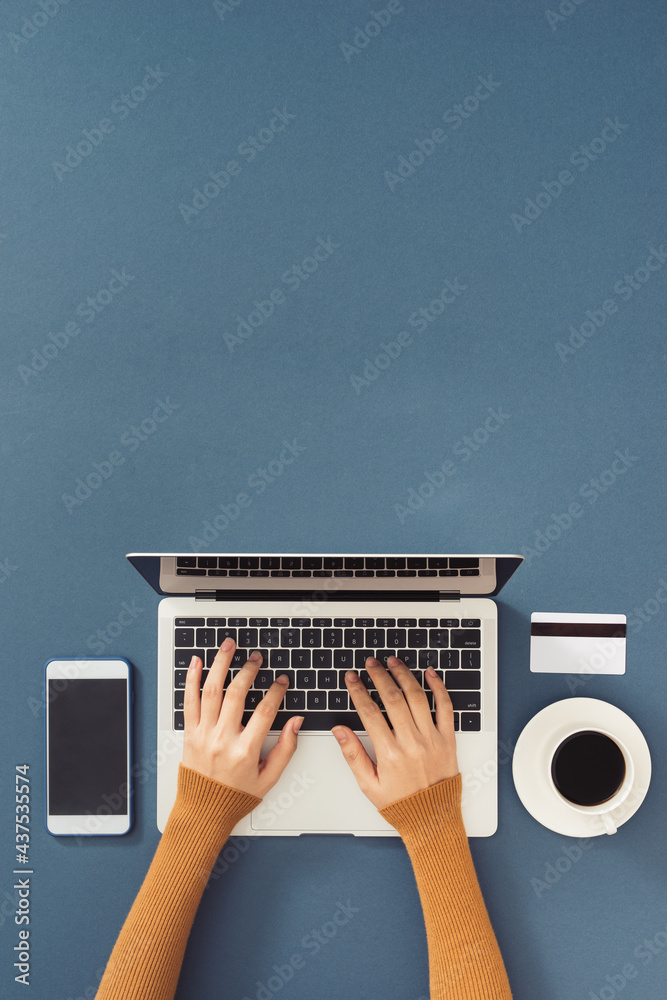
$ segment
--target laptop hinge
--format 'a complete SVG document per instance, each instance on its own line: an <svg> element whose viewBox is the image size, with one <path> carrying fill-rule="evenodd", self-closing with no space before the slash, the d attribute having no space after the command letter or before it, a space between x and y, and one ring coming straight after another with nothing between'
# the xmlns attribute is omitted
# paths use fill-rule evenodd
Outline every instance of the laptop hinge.
<svg viewBox="0 0 667 1000"><path fill-rule="evenodd" d="M343 591L335 595L334 599L340 601L357 600L361 601L386 600L397 600L430 601L436 599L440 601L458 601L462 598L460 591L425 592L421 593L415 592L400 594L393 592L382 592L376 593ZM230 592L215 590L206 590L196 589L195 594L195 599L204 601L243 600L284 600L289 599L298 600L313 599L313 593L293 591L288 593L273 592Z"/></svg>
<svg viewBox="0 0 667 1000"><path fill-rule="evenodd" d="M459 591L443 591L439 593L439 599L442 601L456 600L460 600L461 595Z"/></svg>

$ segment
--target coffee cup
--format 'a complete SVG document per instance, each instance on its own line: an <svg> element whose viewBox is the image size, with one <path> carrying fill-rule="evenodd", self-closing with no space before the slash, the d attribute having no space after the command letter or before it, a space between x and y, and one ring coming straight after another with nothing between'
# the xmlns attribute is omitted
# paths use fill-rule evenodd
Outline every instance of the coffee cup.
<svg viewBox="0 0 667 1000"><path fill-rule="evenodd" d="M551 753L549 778L554 795L572 809L582 814L599 817L607 834L616 834L617 826L612 814L627 798L632 788L635 772L633 760L627 747L617 736L600 727L592 726L588 728L577 726L561 731Z"/></svg>

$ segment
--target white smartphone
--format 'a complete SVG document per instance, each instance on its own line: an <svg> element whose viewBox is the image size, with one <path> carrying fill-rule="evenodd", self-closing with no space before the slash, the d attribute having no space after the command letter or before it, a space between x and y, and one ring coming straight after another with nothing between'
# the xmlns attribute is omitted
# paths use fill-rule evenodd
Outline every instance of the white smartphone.
<svg viewBox="0 0 667 1000"><path fill-rule="evenodd" d="M131 663L125 658L54 658L45 663L45 827L50 834L67 836L118 835L128 833L133 821L133 801L131 777L131 708L133 700Z"/></svg>

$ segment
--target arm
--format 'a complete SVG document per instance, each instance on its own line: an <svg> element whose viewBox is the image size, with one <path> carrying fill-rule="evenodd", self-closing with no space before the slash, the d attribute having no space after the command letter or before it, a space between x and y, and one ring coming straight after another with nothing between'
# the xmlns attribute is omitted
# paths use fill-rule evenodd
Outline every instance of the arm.
<svg viewBox="0 0 667 1000"><path fill-rule="evenodd" d="M481 892L470 852L460 808L462 781L460 773L382 808L378 811L400 833L411 860L423 908L428 944L431 1000L467 1000L471 997L482 997L486 1000L511 1000L511 991L503 961Z"/></svg>
<svg viewBox="0 0 667 1000"><path fill-rule="evenodd" d="M200 900L217 857L236 823L260 803L262 799L211 779L181 764L179 768L177 797L148 872L117 940L96 995L96 1000L173 1000L189 935Z"/></svg>

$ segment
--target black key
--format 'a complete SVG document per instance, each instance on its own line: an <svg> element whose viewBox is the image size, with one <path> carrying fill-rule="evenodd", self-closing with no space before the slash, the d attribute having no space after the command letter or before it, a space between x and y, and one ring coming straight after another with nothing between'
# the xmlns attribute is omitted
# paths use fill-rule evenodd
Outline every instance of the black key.
<svg viewBox="0 0 667 1000"><path fill-rule="evenodd" d="M315 628L330 628L332 624L331 618L314 618L311 625Z"/></svg>
<svg viewBox="0 0 667 1000"><path fill-rule="evenodd" d="M366 568L374 570L379 569L384 569L385 561L384 557L366 557L365 562Z"/></svg>
<svg viewBox="0 0 667 1000"><path fill-rule="evenodd" d="M446 619L440 618L440 627L453 628L459 628L459 619L451 618Z"/></svg>
<svg viewBox="0 0 667 1000"><path fill-rule="evenodd" d="M317 687L317 671L310 669L312 670L296 670L296 688L304 690L311 690Z"/></svg>
<svg viewBox="0 0 667 1000"><path fill-rule="evenodd" d="M357 713L348 711L335 712L331 711L315 711L310 713L306 712L304 716L304 720L300 731L330 732L331 728L338 725L344 725L357 732L364 733L364 727ZM286 711L279 711L276 715L275 719L271 726L271 732L280 731L294 715ZM242 725L246 726L252 714L248 712L242 715Z"/></svg>
<svg viewBox="0 0 667 1000"><path fill-rule="evenodd" d="M374 618L355 618L355 627L360 628L371 628L375 627L376 623Z"/></svg>
<svg viewBox="0 0 667 1000"><path fill-rule="evenodd" d="M309 557L303 556L303 570L318 570L322 569L322 557Z"/></svg>
<svg viewBox="0 0 667 1000"><path fill-rule="evenodd" d="M261 701L263 697L262 690L252 689L247 692L245 703L245 709L248 711L254 710Z"/></svg>
<svg viewBox="0 0 667 1000"><path fill-rule="evenodd" d="M226 618L222 617L218 617L216 618L207 618L205 624L209 627L214 627L216 628L221 627L225 627L227 624Z"/></svg>
<svg viewBox="0 0 667 1000"><path fill-rule="evenodd" d="M434 577L438 575L438 570L425 569L427 570L418 570L416 574L420 577ZM440 572L446 572L445 570Z"/></svg>
<svg viewBox="0 0 667 1000"><path fill-rule="evenodd" d="M364 568L364 557L345 557L344 568L347 570L356 570Z"/></svg>
<svg viewBox="0 0 667 1000"><path fill-rule="evenodd" d="M414 570L399 570L395 572L397 577L415 577L418 571Z"/></svg>
<svg viewBox="0 0 667 1000"><path fill-rule="evenodd" d="M344 642L346 647L353 648L362 647L364 644L364 632L363 628L356 628L352 629L345 629L344 634Z"/></svg>
<svg viewBox="0 0 667 1000"><path fill-rule="evenodd" d="M474 649L465 649L461 651L461 667L464 669L479 669L481 664L481 655L480 650Z"/></svg>
<svg viewBox="0 0 667 1000"><path fill-rule="evenodd" d="M270 570L271 577L290 577L291 575L290 570Z"/></svg>
<svg viewBox="0 0 667 1000"><path fill-rule="evenodd" d="M273 684L274 679L273 670L261 669L256 674L253 682L253 686L255 689L266 690Z"/></svg>
<svg viewBox="0 0 667 1000"><path fill-rule="evenodd" d="M205 669L201 671L200 684L200 690L203 689L205 683L210 673L210 669Z"/></svg>
<svg viewBox="0 0 667 1000"><path fill-rule="evenodd" d="M458 576L459 572L458 570L447 569L445 570L439 570L438 572L439 576Z"/></svg>
<svg viewBox="0 0 667 1000"><path fill-rule="evenodd" d="M285 648L291 648L300 646L300 630L297 628L284 628L280 630L280 645Z"/></svg>
<svg viewBox="0 0 667 1000"><path fill-rule="evenodd" d="M305 692L301 691L287 691L285 698L285 707L289 712L305 710Z"/></svg>
<svg viewBox="0 0 667 1000"><path fill-rule="evenodd" d="M310 668L311 664L311 650L292 650L291 655L291 665L293 669L303 669Z"/></svg>
<svg viewBox="0 0 667 1000"><path fill-rule="evenodd" d="M346 628L354 626L354 620L351 618L334 618L333 623L334 627L339 627Z"/></svg>
<svg viewBox="0 0 667 1000"><path fill-rule="evenodd" d="M184 731L184 712L180 711L174 711L174 730L179 731Z"/></svg>
<svg viewBox="0 0 667 1000"><path fill-rule="evenodd" d="M321 629L311 628L311 629L302 629L302 646L310 648L321 646Z"/></svg>
<svg viewBox="0 0 667 1000"><path fill-rule="evenodd" d="M216 645L216 630L213 628L198 628L196 631L196 642L197 646L206 646L210 647Z"/></svg>
<svg viewBox="0 0 667 1000"><path fill-rule="evenodd" d="M227 570L229 577L242 577L247 578L249 574L249 570L236 569L232 570Z"/></svg>
<svg viewBox="0 0 667 1000"><path fill-rule="evenodd" d="M324 690L337 689L339 686L338 679L338 675L336 671L318 670L318 678L317 682L319 688Z"/></svg>
<svg viewBox="0 0 667 1000"><path fill-rule="evenodd" d="M242 668L248 659L248 650L237 648L235 651L231 662L230 669L234 668L235 669Z"/></svg>
<svg viewBox="0 0 667 1000"><path fill-rule="evenodd" d="M272 648L269 652L269 665L272 670L282 670L290 668L290 655L289 650Z"/></svg>
<svg viewBox="0 0 667 1000"><path fill-rule="evenodd" d="M194 628L177 628L175 631L175 647L194 647Z"/></svg>
<svg viewBox="0 0 667 1000"><path fill-rule="evenodd" d="M292 577L296 578L299 577L311 577L314 571L304 570L292 570Z"/></svg>
<svg viewBox="0 0 667 1000"><path fill-rule="evenodd" d="M461 627L465 629L472 628L479 628L481 625L481 619L461 619Z"/></svg>
<svg viewBox="0 0 667 1000"><path fill-rule="evenodd" d="M449 564L450 568L457 569L479 567L479 558L459 557L452 557Z"/></svg>
<svg viewBox="0 0 667 1000"><path fill-rule="evenodd" d="M397 649L396 655L409 669L413 669L417 667L417 651L409 649Z"/></svg>
<svg viewBox="0 0 667 1000"><path fill-rule="evenodd" d="M212 569L208 571L208 576L228 576L228 570Z"/></svg>
<svg viewBox="0 0 667 1000"><path fill-rule="evenodd" d="M355 570L354 573L355 577L374 577L376 574L376 572L372 570L363 569L365 570Z"/></svg>
<svg viewBox="0 0 667 1000"><path fill-rule="evenodd" d="M174 687L177 689L184 689L186 680L187 670L181 669L176 669L175 672Z"/></svg>
<svg viewBox="0 0 667 1000"><path fill-rule="evenodd" d="M477 732L481 731L481 716L477 713L461 712L461 732Z"/></svg>
<svg viewBox="0 0 667 1000"><path fill-rule="evenodd" d="M434 708L434 699L433 692L429 689L424 688L429 706L433 710Z"/></svg>
<svg viewBox="0 0 667 1000"><path fill-rule="evenodd" d="M289 627L293 624L289 618L283 618L275 617L271 619L269 623L271 627Z"/></svg>
<svg viewBox="0 0 667 1000"><path fill-rule="evenodd" d="M197 558L194 556L190 557L177 557L177 567L193 568L196 567Z"/></svg>
<svg viewBox="0 0 667 1000"><path fill-rule="evenodd" d="M301 563L301 557L290 556L286 556L282 558L282 570L299 570L302 568Z"/></svg>
<svg viewBox="0 0 667 1000"><path fill-rule="evenodd" d="M454 728L455 732L459 731L459 715L458 711L453 713L454 717Z"/></svg>
<svg viewBox="0 0 667 1000"><path fill-rule="evenodd" d="M439 623L438 618L420 618L418 623L420 628L425 628L438 627Z"/></svg>
<svg viewBox="0 0 667 1000"><path fill-rule="evenodd" d="M177 568L177 575L182 576L206 576L207 571L203 569Z"/></svg>
<svg viewBox="0 0 667 1000"><path fill-rule="evenodd" d="M390 656L396 656L395 651L393 650L381 649L383 650L376 650L375 656L385 667L385 669L388 665L388 660Z"/></svg>
<svg viewBox="0 0 667 1000"><path fill-rule="evenodd" d="M267 577L271 574L269 571L259 570L249 570L249 577Z"/></svg>
<svg viewBox="0 0 667 1000"><path fill-rule="evenodd" d="M376 688L367 670L360 670L359 673L360 678L367 690L370 690ZM344 675L342 679L344 683Z"/></svg>
<svg viewBox="0 0 667 1000"><path fill-rule="evenodd" d="M174 664L176 669L183 669L187 670L193 656L197 656L204 660L204 650L190 648L188 649L179 649L175 650L175 655Z"/></svg>
<svg viewBox="0 0 667 1000"><path fill-rule="evenodd" d="M397 649L406 644L406 630L402 629L388 628L386 635L386 640L387 646Z"/></svg>
<svg viewBox="0 0 667 1000"><path fill-rule="evenodd" d="M251 556L244 557L240 557L239 566L241 569L245 569L254 570L259 568L260 562L259 557Z"/></svg>
<svg viewBox="0 0 667 1000"><path fill-rule="evenodd" d="M376 628L393 628L396 626L396 622L394 618L377 618L374 623Z"/></svg>
<svg viewBox="0 0 667 1000"><path fill-rule="evenodd" d="M428 644L428 633L426 629L410 629L408 632L408 644L412 647L425 648Z"/></svg>
<svg viewBox="0 0 667 1000"><path fill-rule="evenodd" d="M385 630L377 628L367 628L365 632L365 645L372 648L376 649L385 645Z"/></svg>
<svg viewBox="0 0 667 1000"><path fill-rule="evenodd" d="M317 690L319 691L307 691L307 711L318 710L325 710L327 707L327 696L326 692Z"/></svg>
<svg viewBox="0 0 667 1000"><path fill-rule="evenodd" d="M218 565L220 569L238 569L238 556L219 556L218 559Z"/></svg>
<svg viewBox="0 0 667 1000"><path fill-rule="evenodd" d="M427 557L407 557L407 568L415 570L427 568Z"/></svg>
<svg viewBox="0 0 667 1000"><path fill-rule="evenodd" d="M432 628L429 631L429 644L432 648L437 649L446 648L448 645L449 633L448 629Z"/></svg>
<svg viewBox="0 0 667 1000"><path fill-rule="evenodd" d="M225 638L229 637L236 641L237 635L237 629L226 626L227 627L219 628L217 630L217 634L216 643L218 647L221 645Z"/></svg>
<svg viewBox="0 0 667 1000"><path fill-rule="evenodd" d="M277 679L281 676L287 676L289 681L288 685L288 689L294 689L296 685L296 675L294 670L288 670L280 669L274 671L274 678Z"/></svg>
<svg viewBox="0 0 667 1000"><path fill-rule="evenodd" d="M184 704L184 689L174 691L174 709L179 710L183 710Z"/></svg>
<svg viewBox="0 0 667 1000"><path fill-rule="evenodd" d="M204 618L177 618L174 623L176 627L202 627L206 624Z"/></svg>
<svg viewBox="0 0 667 1000"><path fill-rule="evenodd" d="M429 569L448 569L448 557L429 557L428 564Z"/></svg>
<svg viewBox="0 0 667 1000"><path fill-rule="evenodd" d="M262 569L269 570L275 570L280 569L280 556L269 556L267 557L261 557L260 561L260 565Z"/></svg>
<svg viewBox="0 0 667 1000"><path fill-rule="evenodd" d="M269 627L269 622L268 618L250 618L248 623L250 627L255 627L253 628L262 627Z"/></svg>
<svg viewBox="0 0 667 1000"><path fill-rule="evenodd" d="M343 569L335 570L333 572L334 577L353 577L355 571Z"/></svg>
<svg viewBox="0 0 667 1000"><path fill-rule="evenodd" d="M398 627L409 628L415 628L417 625L417 619L413 618L403 618L397 620Z"/></svg>
<svg viewBox="0 0 667 1000"><path fill-rule="evenodd" d="M459 666L459 651L457 650L446 649L440 651L440 668L444 670L451 669L457 669Z"/></svg>
<svg viewBox="0 0 667 1000"><path fill-rule="evenodd" d="M361 649L355 649L354 653L355 655L355 669L358 670L364 669L367 658L374 656L374 651L363 648Z"/></svg>
<svg viewBox="0 0 667 1000"><path fill-rule="evenodd" d="M327 706L329 711L347 711L349 704L349 697L347 691L328 691L328 704Z"/></svg>
<svg viewBox="0 0 667 1000"><path fill-rule="evenodd" d="M343 632L341 628L327 628L323 630L322 638L322 642L325 647L332 648L340 648L343 644Z"/></svg>
<svg viewBox="0 0 667 1000"><path fill-rule="evenodd" d="M253 648L258 645L258 632L257 628L241 628L238 632L238 641L239 645L249 648Z"/></svg>
<svg viewBox="0 0 667 1000"><path fill-rule="evenodd" d="M329 569L334 570L343 568L343 564L344 562L343 557L336 556L334 557L324 557L324 569Z"/></svg>
<svg viewBox="0 0 667 1000"><path fill-rule="evenodd" d="M459 710L477 711L481 709L481 696L479 692L455 691L451 691L450 696L454 709Z"/></svg>
<svg viewBox="0 0 667 1000"><path fill-rule="evenodd" d="M460 569L460 576L479 576L479 569Z"/></svg>
<svg viewBox="0 0 667 1000"><path fill-rule="evenodd" d="M237 628L238 627L246 627L248 623L246 617L229 617L227 620L227 625Z"/></svg>
<svg viewBox="0 0 667 1000"><path fill-rule="evenodd" d="M213 569L217 568L218 562L216 557L198 557L198 568Z"/></svg>
<svg viewBox="0 0 667 1000"><path fill-rule="evenodd" d="M460 630L452 629L450 635L452 648L479 648L481 639L481 632L477 629Z"/></svg>
<svg viewBox="0 0 667 1000"><path fill-rule="evenodd" d="M210 647L205 650L205 658L203 658L204 665L208 670L212 665L218 652L218 649L214 647Z"/></svg>
<svg viewBox="0 0 667 1000"><path fill-rule="evenodd" d="M481 672L477 671L465 671L460 670L456 671L449 671L445 672L445 685L448 690L479 690L481 686Z"/></svg>
<svg viewBox="0 0 667 1000"><path fill-rule="evenodd" d="M418 663L419 669L425 670L430 666L437 669L439 665L439 655L438 650L419 649L419 661Z"/></svg>
<svg viewBox="0 0 667 1000"><path fill-rule="evenodd" d="M406 569L406 562L404 557L386 557L386 566L387 570L401 570Z"/></svg>
<svg viewBox="0 0 667 1000"><path fill-rule="evenodd" d="M329 649L317 649L312 651L312 667L322 669L331 669L332 665L332 651Z"/></svg>
<svg viewBox="0 0 667 1000"><path fill-rule="evenodd" d="M354 668L354 651L349 649L335 649L333 657L333 665L336 670L348 670Z"/></svg>
<svg viewBox="0 0 667 1000"><path fill-rule="evenodd" d="M396 577L396 571L394 570L376 570L376 577ZM399 571L399 575L410 575L410 571Z"/></svg>
<svg viewBox="0 0 667 1000"><path fill-rule="evenodd" d="M377 689L371 689L369 692L372 700L380 707L382 711L386 713L386 709L382 701L380 693Z"/></svg>
<svg viewBox="0 0 667 1000"><path fill-rule="evenodd" d="M313 577L332 577L332 570L315 570L311 572Z"/></svg>
<svg viewBox="0 0 667 1000"><path fill-rule="evenodd" d="M279 632L279 628L265 628L259 630L260 636L260 645L271 647L277 647L280 645Z"/></svg>
<svg viewBox="0 0 667 1000"><path fill-rule="evenodd" d="M296 628L311 627L311 618L293 618L289 624L291 627Z"/></svg>

